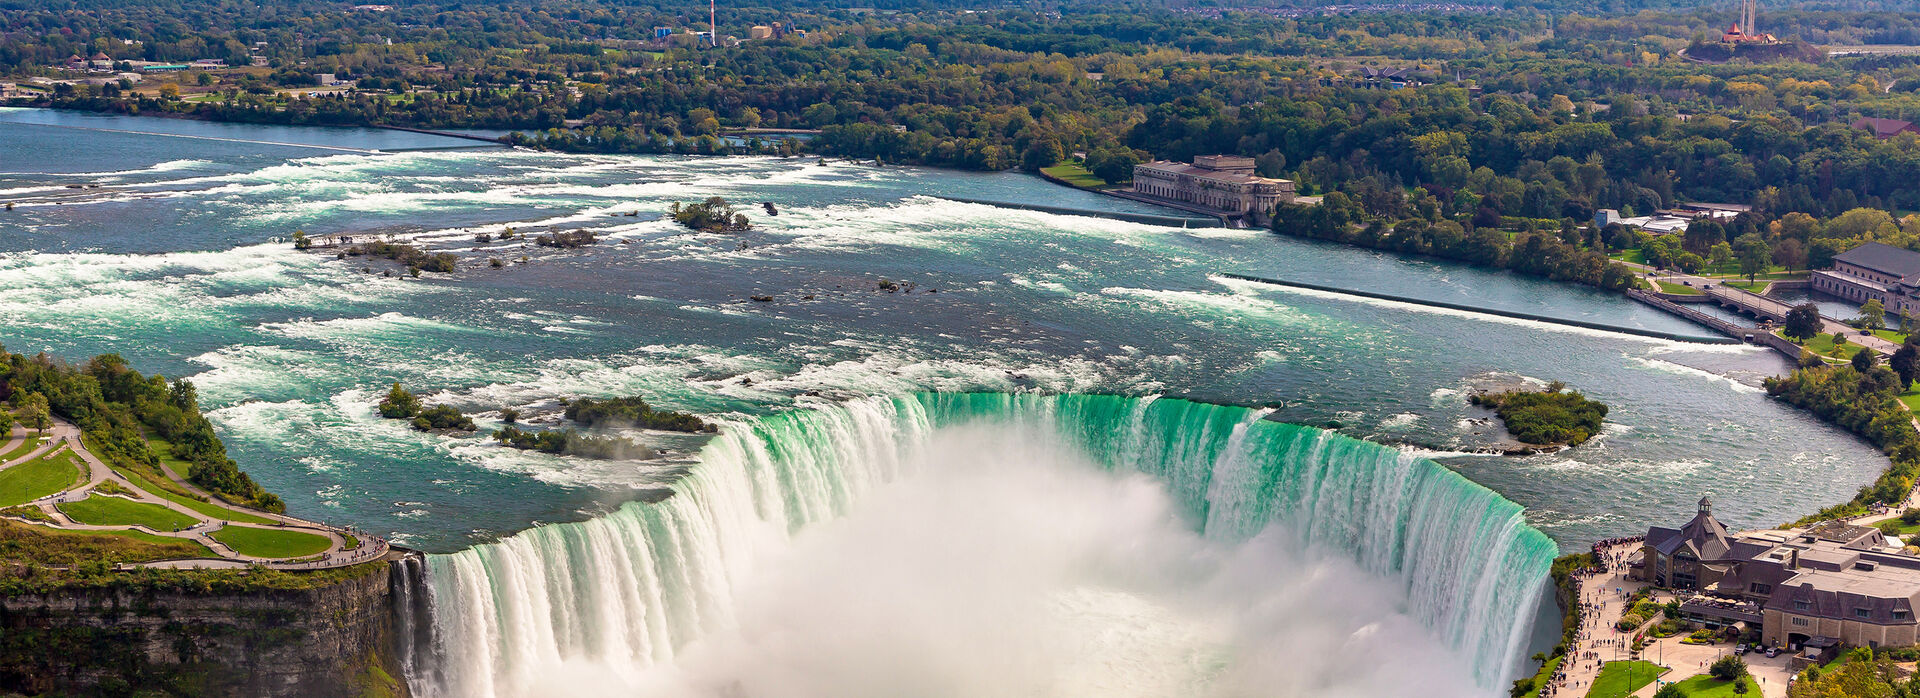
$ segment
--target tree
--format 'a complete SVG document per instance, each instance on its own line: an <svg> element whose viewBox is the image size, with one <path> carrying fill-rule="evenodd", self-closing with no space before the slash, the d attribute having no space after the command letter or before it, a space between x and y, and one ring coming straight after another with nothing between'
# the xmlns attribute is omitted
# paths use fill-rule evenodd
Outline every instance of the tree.
<svg viewBox="0 0 1920 698"><path fill-rule="evenodd" d="M1716 243L1710 247L1708 254L1709 264L1718 271L1734 261L1734 253L1730 244L1724 241Z"/></svg>
<svg viewBox="0 0 1920 698"><path fill-rule="evenodd" d="M1872 350L1862 347L1852 356L1851 363L1854 370L1862 374L1868 374L1877 364L1877 354Z"/></svg>
<svg viewBox="0 0 1920 698"><path fill-rule="evenodd" d="M1796 307L1789 311L1785 319L1783 330L1785 336L1804 342L1818 335L1823 326L1818 307L1810 302Z"/></svg>
<svg viewBox="0 0 1920 698"><path fill-rule="evenodd" d="M22 423L31 425L33 429L43 434L49 426L49 422L51 417L47 398L43 394L36 392L26 394L20 401L20 411Z"/></svg>
<svg viewBox="0 0 1920 698"><path fill-rule="evenodd" d="M421 414L421 405L417 397L404 389L400 383L396 382L391 387L388 394L379 402L379 411L382 416L391 419L411 418Z"/></svg>
<svg viewBox="0 0 1920 698"><path fill-rule="evenodd" d="M1654 698L1687 698L1686 692L1674 683L1668 683L1663 686L1654 694Z"/></svg>
<svg viewBox="0 0 1920 698"><path fill-rule="evenodd" d="M1911 387L1916 377L1920 377L1920 350L1916 348L1911 340L1903 345L1889 356L1888 365L1900 379L1903 391ZM1915 338L1910 336L1910 340Z"/></svg>
<svg viewBox="0 0 1920 698"><path fill-rule="evenodd" d="M1118 184L1131 179L1134 167L1140 163L1140 158L1129 149L1122 148L1111 151L1097 151L1094 157L1089 157L1089 169L1096 176L1110 184Z"/></svg>
<svg viewBox="0 0 1920 698"><path fill-rule="evenodd" d="M1757 233L1749 233L1739 237L1734 246L1741 274L1748 276L1750 284L1756 279L1757 274L1766 272L1772 259L1772 251L1762 236Z"/></svg>
<svg viewBox="0 0 1920 698"><path fill-rule="evenodd" d="M1860 310L1859 321L1863 328L1871 330L1883 328L1885 323L1885 311L1882 302L1876 298L1863 305Z"/></svg>
<svg viewBox="0 0 1920 698"><path fill-rule="evenodd" d="M1733 681L1744 677L1748 671L1748 667L1741 657L1729 654L1714 662L1711 666L1709 672L1714 677L1723 681Z"/></svg>

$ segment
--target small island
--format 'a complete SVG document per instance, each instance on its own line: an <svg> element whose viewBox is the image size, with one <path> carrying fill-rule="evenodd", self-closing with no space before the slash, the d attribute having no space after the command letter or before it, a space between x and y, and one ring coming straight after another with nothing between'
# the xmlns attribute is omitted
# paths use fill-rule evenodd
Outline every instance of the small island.
<svg viewBox="0 0 1920 698"><path fill-rule="evenodd" d="M1516 389L1495 393L1477 393L1468 398L1471 404L1491 409L1501 419L1509 433L1524 443L1545 446L1578 446L1599 432L1608 410L1606 405L1588 398L1577 391L1567 391L1564 383L1556 381L1538 391Z"/></svg>
<svg viewBox="0 0 1920 698"><path fill-rule="evenodd" d="M685 227L698 231L727 233L744 231L752 228L746 214L738 213L723 197L713 196L700 203L686 204L674 202L668 211L674 220Z"/></svg>

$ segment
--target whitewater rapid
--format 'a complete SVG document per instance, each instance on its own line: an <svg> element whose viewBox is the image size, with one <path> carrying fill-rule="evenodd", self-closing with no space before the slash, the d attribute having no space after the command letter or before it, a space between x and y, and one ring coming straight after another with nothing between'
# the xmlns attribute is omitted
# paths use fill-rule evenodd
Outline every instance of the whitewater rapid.
<svg viewBox="0 0 1920 698"><path fill-rule="evenodd" d="M664 695L1312 695L1491 695L1519 667L1556 545L1526 524L1520 507L1428 460L1321 430L1264 420L1262 411L1165 399L1083 395L923 394L862 400L756 419L727 428L664 502L628 505L601 519L533 528L500 541L429 559L425 586L433 630L406 660L415 692L424 696Z"/></svg>

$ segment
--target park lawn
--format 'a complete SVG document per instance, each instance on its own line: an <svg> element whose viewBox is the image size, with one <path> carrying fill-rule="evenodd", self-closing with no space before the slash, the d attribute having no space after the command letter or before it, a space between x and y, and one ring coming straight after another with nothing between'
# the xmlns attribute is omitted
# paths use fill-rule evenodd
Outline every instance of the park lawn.
<svg viewBox="0 0 1920 698"><path fill-rule="evenodd" d="M1642 250L1636 248L1619 251L1609 256L1614 259L1628 263L1641 264L1645 264L1645 257Z"/></svg>
<svg viewBox="0 0 1920 698"><path fill-rule="evenodd" d="M1901 403L1911 411L1916 413L1920 413L1920 383L1916 383L1914 388L1910 389L1898 397Z"/></svg>
<svg viewBox="0 0 1920 698"><path fill-rule="evenodd" d="M29 434L17 448L0 455L0 463L8 462L26 455L42 444L42 438L36 434ZM0 440L0 444L4 444L4 440Z"/></svg>
<svg viewBox="0 0 1920 698"><path fill-rule="evenodd" d="M128 500L117 497L95 495L79 501L59 504L60 511L76 522L89 525L139 525L155 531L171 531L189 527L198 522L191 517L158 504Z"/></svg>
<svg viewBox="0 0 1920 698"><path fill-rule="evenodd" d="M1728 281L1722 282L1722 285L1743 290L1757 294L1762 293L1767 286L1773 282L1765 280L1751 282L1743 281Z"/></svg>
<svg viewBox="0 0 1920 698"><path fill-rule="evenodd" d="M1736 682L1719 680L1708 674L1701 674L1679 682L1678 685L1688 698L1733 698L1738 695L1734 689ZM1749 690L1746 696L1757 698L1760 694L1759 686L1749 675L1739 679L1746 683Z"/></svg>
<svg viewBox="0 0 1920 698"><path fill-rule="evenodd" d="M138 486L157 496L183 505L203 515L223 520L243 523L272 524L276 521L196 498L192 496L182 487L159 471L134 473L122 468L114 468ZM165 466L177 473L186 473L191 464L174 456L171 443L150 435L148 439L150 448ZM155 478L164 479L165 483L157 482Z"/></svg>
<svg viewBox="0 0 1920 698"><path fill-rule="evenodd" d="M1700 295L1703 293L1699 288L1656 280L1655 282L1661 291L1665 293L1680 295Z"/></svg>
<svg viewBox="0 0 1920 698"><path fill-rule="evenodd" d="M1895 344L1904 344L1908 335L1894 330L1882 329L1872 330L1873 335L1879 338L1886 340Z"/></svg>
<svg viewBox="0 0 1920 698"><path fill-rule="evenodd" d="M1652 682L1670 669L1646 661L1636 660L1606 662L1587 693L1587 698L1624 698Z"/></svg>
<svg viewBox="0 0 1920 698"><path fill-rule="evenodd" d="M1804 343L1799 343L1817 355L1831 359L1850 360L1854 354L1861 350L1861 346L1850 341L1841 347L1841 354L1837 356L1831 353L1835 347L1833 334L1823 333ZM1780 334L1782 330L1775 333Z"/></svg>
<svg viewBox="0 0 1920 698"><path fill-rule="evenodd" d="M238 526L228 526L209 535L242 555L266 558L295 558L316 555L327 550L332 542L323 536L293 530L267 529Z"/></svg>
<svg viewBox="0 0 1920 698"><path fill-rule="evenodd" d="M1096 189L1106 187L1107 183L1080 165L1069 163L1064 163L1052 167L1042 168L1042 172L1079 188Z"/></svg>
<svg viewBox="0 0 1920 698"><path fill-rule="evenodd" d="M0 471L0 507L14 506L64 491L81 481L81 472L71 453L63 453L56 456L38 458Z"/></svg>

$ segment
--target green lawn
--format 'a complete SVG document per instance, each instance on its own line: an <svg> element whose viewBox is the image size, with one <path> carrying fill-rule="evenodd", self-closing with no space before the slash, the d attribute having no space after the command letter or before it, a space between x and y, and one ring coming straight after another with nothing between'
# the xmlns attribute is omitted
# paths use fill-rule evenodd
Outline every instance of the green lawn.
<svg viewBox="0 0 1920 698"><path fill-rule="evenodd" d="M1636 660L1608 662L1604 664L1587 695L1590 698L1623 698L1654 681L1659 676L1670 670L1650 662Z"/></svg>
<svg viewBox="0 0 1920 698"><path fill-rule="evenodd" d="M1092 189L1101 188L1108 185L1105 181L1097 177L1080 165L1069 163L1064 163L1053 167L1043 168L1041 172L1064 181L1076 187Z"/></svg>
<svg viewBox="0 0 1920 698"><path fill-rule="evenodd" d="M12 450L0 455L0 463L8 462L26 455L41 445L41 438L36 434L29 434L23 441L21 445ZM0 440L0 444L4 444L4 440Z"/></svg>
<svg viewBox="0 0 1920 698"><path fill-rule="evenodd" d="M1694 287L1662 281L1655 281L1661 291L1665 293L1681 295L1701 295L1703 292L1696 287Z"/></svg>
<svg viewBox="0 0 1920 698"><path fill-rule="evenodd" d="M1880 338L1896 344L1903 344L1909 335L1892 330L1886 329L1873 330L1873 335Z"/></svg>
<svg viewBox="0 0 1920 698"><path fill-rule="evenodd" d="M69 489L81 481L81 472L70 453L63 453L57 456L39 458L0 471L0 507L15 506Z"/></svg>
<svg viewBox="0 0 1920 698"><path fill-rule="evenodd" d="M114 469L143 489L157 496L183 505L203 515L223 520L244 523L273 524L273 520L233 509L213 502L202 501L192 496L182 487L156 470L136 472L121 468ZM186 473L191 464L174 457L170 442L149 436L149 446L162 462L176 473Z"/></svg>
<svg viewBox="0 0 1920 698"><path fill-rule="evenodd" d="M1920 383L1916 383L1915 389L1910 389L1898 398L1903 405L1913 412L1920 413Z"/></svg>
<svg viewBox="0 0 1920 698"><path fill-rule="evenodd" d="M1850 360L1853 355L1861 350L1861 346L1849 340L1846 344L1841 346L1841 353L1837 356L1832 353L1835 346L1832 335L1823 333L1806 342L1800 344L1821 356L1831 359ZM1779 330L1775 334L1781 334L1784 330Z"/></svg>
<svg viewBox="0 0 1920 698"><path fill-rule="evenodd" d="M90 496L84 500L58 505L59 510L78 523L93 525L140 525L156 531L171 531L189 527L197 522L194 518L160 505L107 496Z"/></svg>
<svg viewBox="0 0 1920 698"><path fill-rule="evenodd" d="M1644 264L1645 260L1644 253L1638 248L1620 251L1612 254L1610 257L1620 261L1637 264Z"/></svg>
<svg viewBox="0 0 1920 698"><path fill-rule="evenodd" d="M1736 288L1757 294L1762 293L1767 286L1773 282L1765 280L1750 283L1744 280L1739 281L1722 281L1722 285L1733 288Z"/></svg>
<svg viewBox="0 0 1920 698"><path fill-rule="evenodd" d="M1701 674L1679 682L1678 685L1688 698L1733 698L1738 695L1734 690L1735 682L1717 679L1708 674ZM1750 676L1740 679L1747 684L1749 692L1744 695L1754 698L1760 697L1760 687Z"/></svg>
<svg viewBox="0 0 1920 698"><path fill-rule="evenodd" d="M315 555L325 551L330 547L330 541L326 537L295 530L265 529L239 526L229 526L209 535L240 554L268 558L294 558Z"/></svg>

